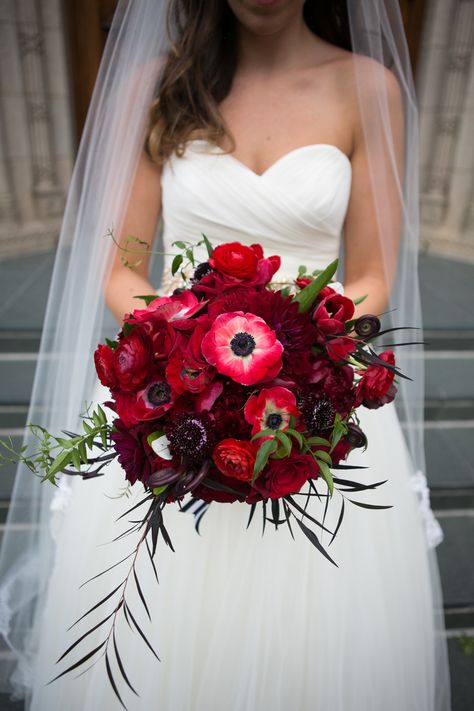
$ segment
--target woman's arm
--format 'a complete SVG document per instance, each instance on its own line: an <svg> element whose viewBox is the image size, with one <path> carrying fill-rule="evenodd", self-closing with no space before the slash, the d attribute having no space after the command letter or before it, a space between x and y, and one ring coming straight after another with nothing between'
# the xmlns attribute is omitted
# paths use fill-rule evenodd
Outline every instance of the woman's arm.
<svg viewBox="0 0 474 711"><path fill-rule="evenodd" d="M399 85L393 74L380 66L387 89L387 109L395 144L395 156L389 156L385 145L383 128L380 124L380 109L376 102L380 99L380 90L369 81L363 90L366 95L365 102L369 116L373 116L373 124L367 126L363 133L361 118L355 119L354 147L352 157L352 187L344 230L345 261L344 268L344 293L353 299L367 295L366 299L356 309L356 317L366 313L380 314L386 309L396 271L401 225L400 183L403 176L403 107ZM373 75L371 66L367 75ZM378 196L374 200L374 190Z"/></svg>
<svg viewBox="0 0 474 711"><path fill-rule="evenodd" d="M161 210L161 169L148 158L144 151L138 165L120 233L116 238L121 246L133 249L133 253L127 253L116 247L114 259L104 293L107 305L120 325L125 314L144 306L144 302L134 298L134 296L154 293L154 289L149 281L150 254ZM147 243L147 248L131 241L126 245L126 240L131 234ZM140 265L132 267L125 266L120 259L123 254L131 264L141 259ZM144 253L142 257L135 249Z"/></svg>

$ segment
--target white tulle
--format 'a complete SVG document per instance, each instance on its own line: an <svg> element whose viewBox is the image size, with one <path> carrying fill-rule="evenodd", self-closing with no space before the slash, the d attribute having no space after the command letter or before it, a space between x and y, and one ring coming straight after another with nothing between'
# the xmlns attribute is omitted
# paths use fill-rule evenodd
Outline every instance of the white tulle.
<svg viewBox="0 0 474 711"><path fill-rule="evenodd" d="M367 452L353 451L348 462L369 467L352 473L366 482L389 480L380 489L357 496L359 500L393 505L391 510L367 511L347 502L344 524L329 550L339 567L331 566L297 529L294 541L284 525L276 531L269 525L263 537L259 515L246 531L249 507L242 503L210 505L197 535L192 514L180 512L176 505L167 507L165 520L177 552L173 553L160 539L156 560L160 584L156 582L145 551L139 558L139 579L151 611L152 623L147 619L132 580L127 591L128 603L162 661L158 663L141 639L123 623L117 628L119 649L126 671L140 698L125 688L124 699L130 711L153 709L161 711L290 711L449 711L448 686L445 698L435 697L436 677L445 660L436 659L436 619L439 613L432 554L427 549L418 498L412 484L413 467L393 403L379 410L360 410L361 424L369 439ZM330 148L312 147L287 155L260 178L233 159L204 149L202 144L191 146L185 157L168 163L163 176L164 251L174 239L195 239L203 230L215 243L233 237L247 243L260 241L267 252L283 255L282 272L290 275L301 261L314 269L337 255L350 185L350 163ZM75 479L55 515L56 558L43 616L30 711L79 711L98 708L113 711L120 707L106 679L104 659L78 678L67 677L45 685L61 668L53 663L73 641L112 611L117 596L69 632L65 630L90 607L114 588L127 572L127 562L79 589L82 582L124 557L136 545L136 535L110 543L128 524L114 521L144 493L138 484L129 498L116 496L126 486L122 469L114 462L105 476L86 483ZM107 624L71 655L71 663L105 639ZM329 529L336 524L341 502L337 495L326 519ZM110 394L100 385L92 397L102 403ZM305 173L306 181L297 181L299 170ZM225 197L238 185L233 199Z"/></svg>

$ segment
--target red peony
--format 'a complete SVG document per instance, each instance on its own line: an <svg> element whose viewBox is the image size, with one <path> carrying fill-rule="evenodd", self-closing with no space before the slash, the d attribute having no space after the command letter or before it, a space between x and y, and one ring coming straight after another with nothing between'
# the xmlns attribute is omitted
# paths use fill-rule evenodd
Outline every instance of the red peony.
<svg viewBox="0 0 474 711"><path fill-rule="evenodd" d="M113 353L113 365L119 386L122 390L129 391L135 391L139 389L149 377L153 362L153 354L152 341L142 328L136 327L128 335L123 337L118 346Z"/></svg>
<svg viewBox="0 0 474 711"><path fill-rule="evenodd" d="M251 481L253 477L254 467L257 450L257 446L248 441L229 438L221 441L214 449L213 454L213 460L220 472L225 475L243 481Z"/></svg>
<svg viewBox="0 0 474 711"><path fill-rule="evenodd" d="M277 375L282 365L281 356L284 348L264 320L250 313L233 312L220 315L214 322L211 329L204 337L202 343L202 352L208 363L216 367L218 372L243 385L252 385L260 381L269 380Z"/></svg>
<svg viewBox="0 0 474 711"><path fill-rule="evenodd" d="M252 436L263 429L282 430L289 428L290 417L298 415L295 395L290 391L283 387L276 386L271 388L263 388L258 394L250 397L245 406L244 414L248 423L252 425Z"/></svg>
<svg viewBox="0 0 474 711"><path fill-rule="evenodd" d="M371 365L364 371L362 371L362 376L357 386L356 393L356 406L363 405L370 409L376 409L381 406L390 402L394 399L397 390L393 382L395 374L393 370L387 368L382 365ZM393 366L395 365L395 357L393 351L389 350L379 354L379 358Z"/></svg>
<svg viewBox="0 0 474 711"><path fill-rule="evenodd" d="M94 359L96 371L100 381L105 387L114 388L117 384L117 379L114 368L113 361L113 351L109 346L105 345L99 344L94 354Z"/></svg>
<svg viewBox="0 0 474 711"><path fill-rule="evenodd" d="M309 478L317 478L319 475L319 468L313 457L309 455L292 454L289 458L279 460L275 459L271 459L263 472L254 483L254 487L261 493L264 498L276 499L286 495L298 492Z"/></svg>

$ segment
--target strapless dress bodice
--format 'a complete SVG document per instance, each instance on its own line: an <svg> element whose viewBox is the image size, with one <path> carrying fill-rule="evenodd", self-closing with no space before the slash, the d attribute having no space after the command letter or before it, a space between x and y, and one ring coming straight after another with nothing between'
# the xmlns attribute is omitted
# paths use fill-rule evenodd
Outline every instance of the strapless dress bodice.
<svg viewBox="0 0 474 711"><path fill-rule="evenodd" d="M342 229L350 195L352 173L350 160L340 149L331 144L316 144L303 146L285 154L260 175L229 154L205 140L196 140L189 142L183 157L173 155L164 166L162 176L163 235L166 267L170 265L172 253L178 251L171 246L174 240L197 242L203 232L214 245L230 241L238 241L244 244L261 243L267 255L278 254L282 257L281 274L294 276L300 264L304 264L312 270L322 268L338 256Z"/></svg>

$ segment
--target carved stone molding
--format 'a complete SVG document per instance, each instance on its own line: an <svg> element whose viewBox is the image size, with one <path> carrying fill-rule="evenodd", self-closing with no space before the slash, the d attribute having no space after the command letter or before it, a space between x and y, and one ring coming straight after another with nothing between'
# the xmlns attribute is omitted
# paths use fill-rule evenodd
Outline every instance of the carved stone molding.
<svg viewBox="0 0 474 711"><path fill-rule="evenodd" d="M52 248L58 236L73 159L70 100L68 87L61 0L1 0L0 21L0 192L0 258L18 253Z"/></svg>
<svg viewBox="0 0 474 711"><path fill-rule="evenodd" d="M425 248L456 257L474 261L474 237L471 205L474 189L474 149L472 137L474 118L474 0L431 0L424 27L417 84L420 108L421 140L421 199L422 241Z"/></svg>

